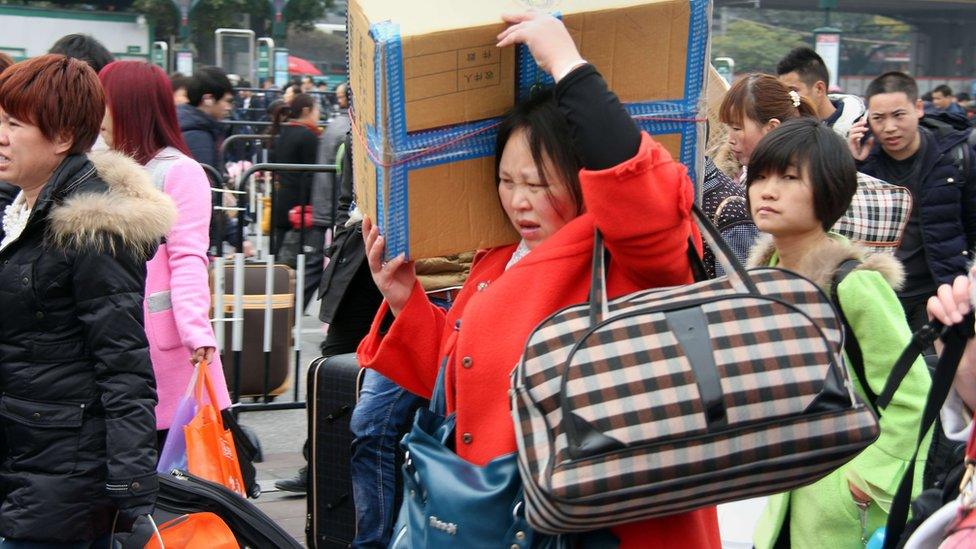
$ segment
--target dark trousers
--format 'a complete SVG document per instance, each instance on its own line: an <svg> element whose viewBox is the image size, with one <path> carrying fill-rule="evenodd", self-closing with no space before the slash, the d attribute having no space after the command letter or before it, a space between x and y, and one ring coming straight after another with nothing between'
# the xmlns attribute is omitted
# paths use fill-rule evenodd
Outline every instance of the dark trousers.
<svg viewBox="0 0 976 549"><path fill-rule="evenodd" d="M111 533L97 540L86 542L39 542L9 539L0 538L0 549L108 549L110 546ZM120 546L116 543L116 547Z"/></svg>
<svg viewBox="0 0 976 549"><path fill-rule="evenodd" d="M913 332L917 331L928 322L926 307L929 297L935 293L918 296L904 297L898 296L900 301L910 328Z"/></svg>
<svg viewBox="0 0 976 549"><path fill-rule="evenodd" d="M316 295L318 289L320 284L324 268L325 237L327 230L325 227L314 226L309 229L306 235L305 251L306 255L305 262L304 297L304 308L306 308Z"/></svg>

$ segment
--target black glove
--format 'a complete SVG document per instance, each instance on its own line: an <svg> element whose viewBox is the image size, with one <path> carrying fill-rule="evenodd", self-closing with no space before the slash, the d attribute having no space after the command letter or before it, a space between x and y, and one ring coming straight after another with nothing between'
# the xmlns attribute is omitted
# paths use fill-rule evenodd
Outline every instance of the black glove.
<svg viewBox="0 0 976 549"><path fill-rule="evenodd" d="M155 530L147 515L141 515L132 526L131 533L127 534L123 533L116 536L116 541L121 544L121 549L143 549L155 535Z"/></svg>
<svg viewBox="0 0 976 549"><path fill-rule="evenodd" d="M140 516L149 515L154 511L156 498L158 490L158 481L156 473L127 481L117 481L111 480L106 483L106 490L118 509L118 517L116 523L116 531L126 532L131 531L133 525Z"/></svg>

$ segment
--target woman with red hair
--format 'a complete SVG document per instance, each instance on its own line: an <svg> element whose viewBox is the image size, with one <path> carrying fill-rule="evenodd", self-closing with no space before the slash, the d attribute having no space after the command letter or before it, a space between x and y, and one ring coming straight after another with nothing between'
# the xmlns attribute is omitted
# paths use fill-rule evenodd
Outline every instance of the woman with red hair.
<svg viewBox="0 0 976 549"><path fill-rule="evenodd" d="M211 193L208 178L198 163L191 158L179 129L169 78L159 67L140 61L116 61L103 68L99 76L106 95L106 108L101 130L102 137L111 148L131 156L148 171L154 184L174 200L177 207L177 220L154 256L148 263L144 307L145 323L159 399L156 411L160 445L165 438L177 403L190 381L194 363L206 358L211 378L216 384L220 409L228 409L230 402L212 327L209 320L210 299L207 268L211 209Z"/></svg>
<svg viewBox="0 0 976 549"><path fill-rule="evenodd" d="M111 151L88 153L97 138L104 111L103 91L95 72L83 61L49 53L11 66L0 74L0 178L18 189L14 201L3 209L0 227L0 446L0 549L101 549L109 547L112 530L128 530L136 519L152 512L157 491L153 373L141 314L147 262L176 216L171 199L154 188L144 170L127 156Z"/></svg>

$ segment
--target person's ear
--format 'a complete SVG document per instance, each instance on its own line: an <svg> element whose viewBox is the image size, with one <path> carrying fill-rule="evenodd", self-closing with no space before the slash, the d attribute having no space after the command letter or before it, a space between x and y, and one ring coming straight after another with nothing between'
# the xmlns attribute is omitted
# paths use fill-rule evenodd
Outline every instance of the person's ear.
<svg viewBox="0 0 976 549"><path fill-rule="evenodd" d="M924 107L924 103L919 97L915 102L916 117L920 119L925 115Z"/></svg>
<svg viewBox="0 0 976 549"><path fill-rule="evenodd" d="M212 94L204 94L202 97L202 104L209 107L214 105L216 103Z"/></svg>
<svg viewBox="0 0 976 549"><path fill-rule="evenodd" d="M775 118L771 118L763 128L763 135L776 128L781 124L780 120Z"/></svg>
<svg viewBox="0 0 976 549"><path fill-rule="evenodd" d="M52 142L54 146L55 152L58 155L65 154L72 148L74 139L73 136L64 134L58 134Z"/></svg>
<svg viewBox="0 0 976 549"><path fill-rule="evenodd" d="M819 80L815 83L814 88L818 95L824 95L824 96L828 95L829 89L828 85L824 82Z"/></svg>

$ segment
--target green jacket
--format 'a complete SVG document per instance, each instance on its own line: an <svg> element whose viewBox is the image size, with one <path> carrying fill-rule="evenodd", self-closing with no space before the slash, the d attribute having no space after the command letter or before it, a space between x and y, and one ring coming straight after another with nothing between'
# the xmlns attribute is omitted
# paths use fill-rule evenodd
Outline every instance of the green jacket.
<svg viewBox="0 0 976 549"><path fill-rule="evenodd" d="M860 517L848 486L849 481L871 496L873 501L868 510L867 537L885 524L890 503L914 450L923 409L930 384L930 377L923 360L918 358L880 418L880 435L877 441L849 462L814 484L770 497L754 533L754 544L759 549L772 548L789 512L790 544L792 548L862 548ZM796 271L817 284L829 295L834 273L841 262L851 258L862 260L862 264L847 276L838 287L838 299L862 350L866 378L876 395L881 393L891 368L909 341L911 333L894 289L900 286L904 275L900 263L890 255L868 254L842 237L831 233L831 239L805 256ZM749 262L751 266L777 266L778 256L769 238L763 238L754 246ZM914 494L919 492L930 435L920 451L915 471ZM850 372L855 389L862 398L864 393L854 374Z"/></svg>

